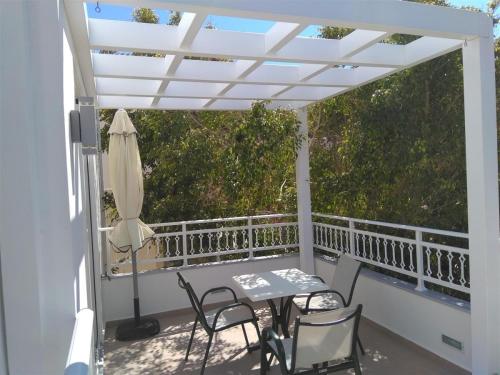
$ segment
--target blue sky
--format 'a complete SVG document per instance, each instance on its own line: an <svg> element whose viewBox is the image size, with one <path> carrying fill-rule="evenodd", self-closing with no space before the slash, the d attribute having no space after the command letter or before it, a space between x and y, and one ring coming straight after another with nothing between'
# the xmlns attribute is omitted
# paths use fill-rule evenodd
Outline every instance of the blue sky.
<svg viewBox="0 0 500 375"><path fill-rule="evenodd" d="M232 18L215 16L210 16L206 22L214 25L219 29L240 31L265 32L272 26L273 22L267 21ZM114 6L100 3L101 13L95 12L95 3L89 2L87 8L89 17L96 18L102 18L120 20L131 20L132 8L128 7ZM482 10L486 10L488 0L448 0L451 4L458 7L465 6L473 6ZM317 35L319 26L310 26L300 34L303 36L313 36ZM160 18L160 23L166 23L169 18L169 12L164 10L155 10ZM497 26L495 33L497 36L500 35L500 28Z"/></svg>

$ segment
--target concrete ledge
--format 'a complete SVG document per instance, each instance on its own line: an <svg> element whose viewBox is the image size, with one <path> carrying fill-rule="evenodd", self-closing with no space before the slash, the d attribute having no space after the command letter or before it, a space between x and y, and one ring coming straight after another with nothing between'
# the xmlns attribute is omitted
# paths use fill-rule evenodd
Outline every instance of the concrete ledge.
<svg viewBox="0 0 500 375"><path fill-rule="evenodd" d="M189 265L176 267L171 267L167 268L144 271L138 273L139 277L150 274L161 273L173 272L174 273L182 271L188 271L196 269L209 268L232 265L233 264L242 264L254 262L269 261L277 259L281 259L289 257L293 257L298 258L299 254L297 253L288 253L284 254L265 256L251 258L238 259L223 261ZM115 275L104 275L100 278L107 280L123 278L132 277L132 273L123 273Z"/></svg>

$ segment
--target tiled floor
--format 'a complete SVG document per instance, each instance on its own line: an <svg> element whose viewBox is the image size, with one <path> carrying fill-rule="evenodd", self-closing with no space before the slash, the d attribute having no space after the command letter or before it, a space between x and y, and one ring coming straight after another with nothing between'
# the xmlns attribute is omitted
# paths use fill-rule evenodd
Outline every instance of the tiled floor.
<svg viewBox="0 0 500 375"><path fill-rule="evenodd" d="M183 360L194 318L194 314L185 312L179 313L166 313L158 316L162 330L159 335L147 340L128 342L119 342L114 339L115 326L109 326L106 333L104 375L121 375L198 374L207 341L207 337L203 330L199 328L195 337L188 363ZM469 373L461 369L366 319L363 319L360 326L360 336L366 349L366 355L361 357L363 374L436 375L447 374L460 375ZM258 375L260 370L259 359L260 352L247 353L241 328L236 327L218 334L212 347L205 375ZM256 304L256 312L260 318L260 327L268 326L270 314L265 304ZM252 341L257 339L250 324L247 329ZM273 366L268 374L279 374L278 366ZM339 372L339 374L347 374L352 372Z"/></svg>

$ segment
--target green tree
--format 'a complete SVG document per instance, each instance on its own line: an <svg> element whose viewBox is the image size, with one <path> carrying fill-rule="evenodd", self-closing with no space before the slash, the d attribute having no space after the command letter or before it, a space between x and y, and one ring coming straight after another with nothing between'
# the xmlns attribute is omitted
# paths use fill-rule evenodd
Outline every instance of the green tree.
<svg viewBox="0 0 500 375"><path fill-rule="evenodd" d="M147 23L151 23L155 24L159 23L159 17L155 12L154 10L147 8L136 8L135 10L134 8L132 15L132 19L136 22Z"/></svg>

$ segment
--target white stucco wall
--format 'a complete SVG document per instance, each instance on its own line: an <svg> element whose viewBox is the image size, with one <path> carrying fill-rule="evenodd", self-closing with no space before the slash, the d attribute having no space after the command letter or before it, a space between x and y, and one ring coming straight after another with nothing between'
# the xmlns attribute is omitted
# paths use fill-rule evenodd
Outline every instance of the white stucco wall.
<svg viewBox="0 0 500 375"><path fill-rule="evenodd" d="M470 315L466 308L453 307L450 300L443 302L436 299L446 299L446 296L436 293L424 294L415 292L401 283L398 287L395 279L364 271L359 278L354 297L354 303L362 303L364 316L434 353L466 369L470 369L471 358L470 349ZM238 274L260 272L277 269L299 267L299 260L297 256L288 257L193 267L182 270L183 275L189 280L200 294L210 288L223 285L233 286L231 277ZM177 277L174 270L161 270L140 274L139 279L141 310L144 315L185 308L190 306L184 291L177 286ZM104 320L110 321L133 317L132 300L132 278L127 276L103 280ZM329 282L336 267L331 263L316 257L315 262L316 272ZM464 342L464 351L459 351L449 347L441 342L441 333Z"/></svg>
<svg viewBox="0 0 500 375"><path fill-rule="evenodd" d="M0 1L0 50L5 51L0 58L0 253L2 264L2 277L9 374L39 375L63 373L72 335L76 312L90 303L91 293L88 277L88 247L82 185L82 165L76 148L70 145L68 122L68 111L74 107L75 90L74 83L74 67L69 38L64 31L64 7L59 0L31 1Z"/></svg>

